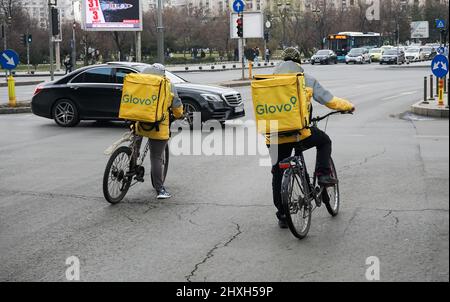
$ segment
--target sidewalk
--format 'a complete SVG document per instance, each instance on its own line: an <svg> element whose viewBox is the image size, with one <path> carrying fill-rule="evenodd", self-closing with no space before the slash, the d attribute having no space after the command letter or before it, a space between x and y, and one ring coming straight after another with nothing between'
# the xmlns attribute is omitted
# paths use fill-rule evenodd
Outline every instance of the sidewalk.
<svg viewBox="0 0 450 302"><path fill-rule="evenodd" d="M216 63L199 64L179 65L167 65L166 67L168 71L180 73L185 72L214 72L228 70L239 70L243 64L240 62L218 62ZM32 85L36 85L46 81L50 81L50 72L37 72L34 74L29 74L25 71L15 72L14 78L17 86ZM254 69L272 67L276 65L280 61L272 61L268 63L262 62L254 64L253 67ZM0 87L7 87L7 80L5 77L5 73L0 73ZM55 79L59 79L66 74L62 71L58 71L54 73ZM246 63L244 67L248 68L248 63Z"/></svg>
<svg viewBox="0 0 450 302"><path fill-rule="evenodd" d="M411 111L416 114L419 115L431 117L448 118L449 118L448 93L444 94L444 106L440 106L439 107L437 98L436 96L434 100L429 100L425 103L423 100L412 105L411 107Z"/></svg>

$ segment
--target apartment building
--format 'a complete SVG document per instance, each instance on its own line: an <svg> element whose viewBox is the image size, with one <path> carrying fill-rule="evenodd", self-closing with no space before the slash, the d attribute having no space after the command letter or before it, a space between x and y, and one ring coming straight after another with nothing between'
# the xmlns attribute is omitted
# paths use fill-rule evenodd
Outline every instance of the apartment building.
<svg viewBox="0 0 450 302"><path fill-rule="evenodd" d="M48 24L48 0L18 0L19 4L24 10L24 11L28 13L30 17L38 21L39 27L43 28L47 28ZM57 6L60 11L61 20L69 20L73 19L73 9L72 0L57 0Z"/></svg>

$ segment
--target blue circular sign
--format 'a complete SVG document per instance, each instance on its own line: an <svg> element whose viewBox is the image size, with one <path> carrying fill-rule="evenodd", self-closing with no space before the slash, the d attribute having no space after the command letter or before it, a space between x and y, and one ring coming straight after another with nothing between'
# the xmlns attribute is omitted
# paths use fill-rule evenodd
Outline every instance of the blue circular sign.
<svg viewBox="0 0 450 302"><path fill-rule="evenodd" d="M233 3L233 9L236 13L240 13L244 10L245 6L244 2L241 0L235 0Z"/></svg>
<svg viewBox="0 0 450 302"><path fill-rule="evenodd" d="M11 70L16 68L19 63L19 57L17 53L14 50L8 49L0 53L0 63L3 69Z"/></svg>
<svg viewBox="0 0 450 302"><path fill-rule="evenodd" d="M437 55L432 61L431 66L432 72L436 77L441 78L445 77L448 72L449 63L447 58L443 55Z"/></svg>

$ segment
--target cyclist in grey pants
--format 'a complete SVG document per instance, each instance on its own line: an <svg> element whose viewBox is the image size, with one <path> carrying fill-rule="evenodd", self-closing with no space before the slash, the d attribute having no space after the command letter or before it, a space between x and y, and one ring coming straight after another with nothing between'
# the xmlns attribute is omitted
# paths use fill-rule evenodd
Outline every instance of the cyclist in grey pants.
<svg viewBox="0 0 450 302"><path fill-rule="evenodd" d="M169 109L177 120L178 119L183 117L183 106L181 101L173 84L171 86L172 93L174 97L172 102L165 113L166 118L159 125L159 130L154 129L149 132L150 146L150 150L151 170L154 186L157 192L157 199L166 199L171 197L171 196L164 186L164 175L163 166L164 154L170 135L170 130ZM145 69L144 69L142 73L149 74L153 74L163 76L165 75L165 66L161 64L156 63Z"/></svg>

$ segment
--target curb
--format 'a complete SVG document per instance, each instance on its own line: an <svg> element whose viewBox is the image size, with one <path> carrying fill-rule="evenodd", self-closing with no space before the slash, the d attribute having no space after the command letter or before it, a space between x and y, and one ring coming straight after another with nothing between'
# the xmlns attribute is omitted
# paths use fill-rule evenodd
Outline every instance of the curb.
<svg viewBox="0 0 450 302"><path fill-rule="evenodd" d="M184 70L170 70L170 66L167 70L168 70L175 73L179 73L200 72L215 72L224 71L237 70L241 70L241 63L237 63L239 64L235 64L231 65L234 67L229 67L223 68L224 65L220 65L198 66L186 66L185 65ZM265 65L261 63L261 66L253 66L253 69L264 68L271 68L276 66L275 62L272 66L272 64ZM246 65L244 69L248 69L248 65Z"/></svg>
<svg viewBox="0 0 450 302"><path fill-rule="evenodd" d="M2 107L4 108L0 108L0 114L9 114L26 113L30 113L32 112L31 107Z"/></svg>
<svg viewBox="0 0 450 302"><path fill-rule="evenodd" d="M41 81L37 81L21 82L16 82L15 85L16 87L23 86L28 86L37 85L42 83L46 81L43 80ZM0 83L0 87L8 87L8 84L6 83Z"/></svg>
<svg viewBox="0 0 450 302"><path fill-rule="evenodd" d="M242 80L244 81L229 82L219 83L218 85L220 86L232 88L233 87L242 87L249 86L251 84L251 80Z"/></svg>
<svg viewBox="0 0 450 302"><path fill-rule="evenodd" d="M449 118L449 110L448 106L446 107L438 107L436 102L430 100L431 104L423 104L423 101L421 101L416 103L411 106L411 111L416 114L419 115L431 117L445 118Z"/></svg>

